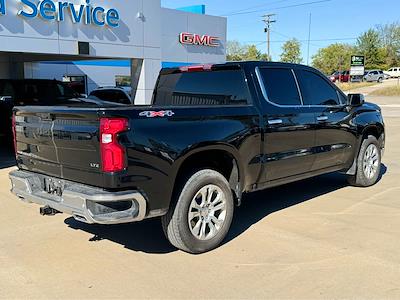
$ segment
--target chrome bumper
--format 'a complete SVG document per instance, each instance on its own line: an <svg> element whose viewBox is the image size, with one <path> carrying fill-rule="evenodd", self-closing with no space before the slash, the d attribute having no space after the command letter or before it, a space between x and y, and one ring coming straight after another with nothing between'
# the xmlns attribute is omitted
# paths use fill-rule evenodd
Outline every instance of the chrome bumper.
<svg viewBox="0 0 400 300"><path fill-rule="evenodd" d="M18 196L22 201L42 205L47 205L56 210L73 216L76 220L91 224L116 224L133 222L143 220L146 216L146 208L147 204L145 199L141 193L137 191L128 191L112 193L101 189L68 181L50 177L26 171L17 170L10 172L9 176L12 186L11 192ZM54 192L50 193L45 190L45 180L55 182L60 188L60 193Z"/></svg>

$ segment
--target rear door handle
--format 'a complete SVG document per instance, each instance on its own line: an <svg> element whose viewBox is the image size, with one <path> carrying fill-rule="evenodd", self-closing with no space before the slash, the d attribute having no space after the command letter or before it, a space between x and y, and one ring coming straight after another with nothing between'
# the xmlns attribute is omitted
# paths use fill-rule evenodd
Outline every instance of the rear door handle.
<svg viewBox="0 0 400 300"><path fill-rule="evenodd" d="M271 125L278 125L283 123L283 120L281 119L276 119L272 120L268 120L268 124Z"/></svg>
<svg viewBox="0 0 400 300"><path fill-rule="evenodd" d="M318 123L319 122L323 122L328 120L328 116L320 116L318 117L317 118Z"/></svg>

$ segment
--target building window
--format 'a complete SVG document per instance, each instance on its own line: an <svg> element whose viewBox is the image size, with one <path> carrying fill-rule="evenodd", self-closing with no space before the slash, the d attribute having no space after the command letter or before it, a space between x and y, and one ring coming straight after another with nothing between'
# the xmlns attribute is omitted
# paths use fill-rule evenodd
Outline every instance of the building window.
<svg viewBox="0 0 400 300"><path fill-rule="evenodd" d="M116 86L118 87L130 87L132 83L132 79L131 76L129 76L118 75L116 76L115 77Z"/></svg>

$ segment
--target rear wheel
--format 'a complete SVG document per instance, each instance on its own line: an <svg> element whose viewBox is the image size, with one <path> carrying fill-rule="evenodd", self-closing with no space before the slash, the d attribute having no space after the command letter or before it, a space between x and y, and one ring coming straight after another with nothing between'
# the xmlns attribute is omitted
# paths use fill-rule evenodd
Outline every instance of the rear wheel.
<svg viewBox="0 0 400 300"><path fill-rule="evenodd" d="M209 251L219 246L228 233L232 221L234 208L233 197L228 183L224 176L213 170L206 169L198 172L191 176L182 189L175 204L162 219L163 230L168 240L176 247L184 251L197 254Z"/></svg>
<svg viewBox="0 0 400 300"><path fill-rule="evenodd" d="M377 139L373 136L369 136L368 138L363 141L357 161L357 167L356 174L348 177L348 180L350 184L355 186L366 187L374 185L378 180L380 175L381 169L381 151L379 143Z"/></svg>

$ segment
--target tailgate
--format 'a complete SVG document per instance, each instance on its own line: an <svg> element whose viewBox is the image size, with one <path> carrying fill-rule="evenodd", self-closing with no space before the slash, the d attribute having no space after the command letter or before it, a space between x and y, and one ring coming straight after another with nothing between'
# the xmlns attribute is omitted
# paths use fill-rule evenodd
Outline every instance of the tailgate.
<svg viewBox="0 0 400 300"><path fill-rule="evenodd" d="M17 150L17 161L18 165L21 169L44 174L60 178L97 186L102 186L102 179L99 137L99 126L98 109L93 108L33 107L24 107L15 109L15 114Z"/></svg>

